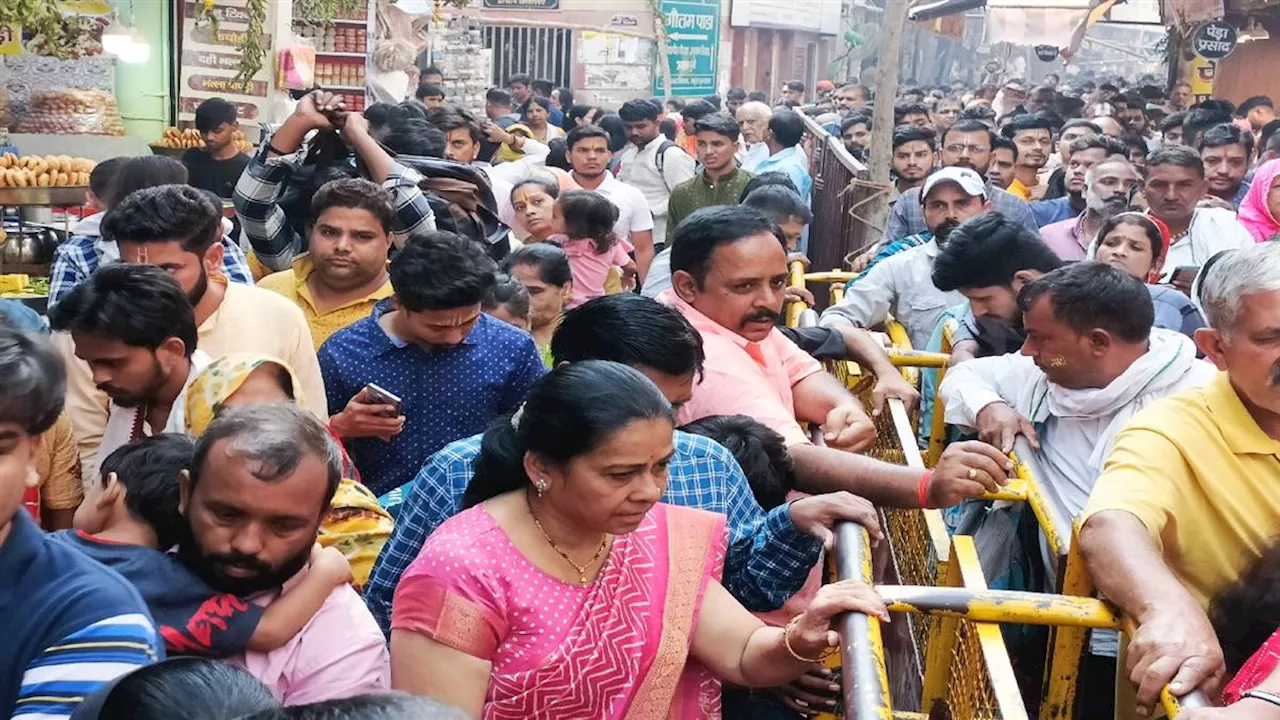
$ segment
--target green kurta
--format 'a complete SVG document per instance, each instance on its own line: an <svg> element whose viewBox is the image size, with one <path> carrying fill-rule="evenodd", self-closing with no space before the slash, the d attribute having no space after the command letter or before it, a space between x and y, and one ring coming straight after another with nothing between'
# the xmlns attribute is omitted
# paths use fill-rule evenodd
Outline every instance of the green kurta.
<svg viewBox="0 0 1280 720"><path fill-rule="evenodd" d="M668 239L674 237L674 229L689 215L698 209L719 205L737 205L739 196L753 176L750 172L735 168L734 173L711 184L706 180L704 168L699 168L695 177L674 187L670 193L668 207Z"/></svg>

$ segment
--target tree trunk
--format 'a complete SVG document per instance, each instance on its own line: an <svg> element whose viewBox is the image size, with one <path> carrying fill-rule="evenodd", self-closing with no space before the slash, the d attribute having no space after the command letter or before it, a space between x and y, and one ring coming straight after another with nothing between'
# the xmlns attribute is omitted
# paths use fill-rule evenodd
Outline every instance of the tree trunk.
<svg viewBox="0 0 1280 720"><path fill-rule="evenodd" d="M899 60L902 36L906 24L907 0L885 0L884 26L879 45L877 66L880 70L876 91L869 159L870 181L886 188L867 203L866 212L868 223L877 235L886 226L889 208L889 193L887 189L890 179L894 109L899 79Z"/></svg>
<svg viewBox="0 0 1280 720"><path fill-rule="evenodd" d="M657 43L658 60L663 82L664 95L667 99L673 97L672 82L668 44L668 36L665 23L665 16L662 11L660 0L650 0L654 20Z"/></svg>

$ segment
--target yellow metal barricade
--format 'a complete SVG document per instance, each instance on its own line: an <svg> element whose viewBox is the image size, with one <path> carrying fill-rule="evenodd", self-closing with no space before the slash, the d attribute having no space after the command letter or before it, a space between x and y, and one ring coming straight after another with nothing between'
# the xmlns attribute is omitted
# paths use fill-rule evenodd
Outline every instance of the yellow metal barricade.
<svg viewBox="0 0 1280 720"><path fill-rule="evenodd" d="M944 717L953 720L1020 720L1028 717L997 625L1007 623L1069 627L1086 632L1091 629L1133 630L1112 605L1098 599L1054 594L987 590L971 538L959 535L952 540L950 569L945 586L877 585L877 589L891 613L932 618L936 629L929 647L929 661L925 678L924 714L891 710L884 681L885 655L878 621L854 613L842 620L840 628L846 719ZM857 578L865 582L870 575L868 541L864 528L846 522L836 528L835 562L838 579ZM1207 698L1198 692L1176 699L1166 688L1160 698L1167 716L1175 719L1182 708L1208 706Z"/></svg>

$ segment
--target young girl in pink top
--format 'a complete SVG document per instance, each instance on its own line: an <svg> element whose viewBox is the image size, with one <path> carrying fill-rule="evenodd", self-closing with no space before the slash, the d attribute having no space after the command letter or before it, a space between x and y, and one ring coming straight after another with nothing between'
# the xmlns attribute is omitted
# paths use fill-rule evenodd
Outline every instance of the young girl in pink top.
<svg viewBox="0 0 1280 720"><path fill-rule="evenodd" d="M606 294L606 283L613 267L620 268L622 276L622 289L633 289L638 269L628 253L632 250L631 244L614 236L613 229L619 214L618 208L608 199L595 192L576 190L563 193L554 204L554 224L564 229L564 235L554 236L550 240L560 243L569 259L573 280L571 295L567 307L574 308L593 298Z"/></svg>

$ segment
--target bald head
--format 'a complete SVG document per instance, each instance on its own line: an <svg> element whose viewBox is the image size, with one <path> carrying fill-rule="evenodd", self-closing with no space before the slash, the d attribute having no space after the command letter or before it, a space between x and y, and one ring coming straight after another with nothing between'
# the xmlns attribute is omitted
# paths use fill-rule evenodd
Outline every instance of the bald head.
<svg viewBox="0 0 1280 720"><path fill-rule="evenodd" d="M1108 116L1099 116L1090 120L1101 129L1103 133L1109 136L1118 138L1124 136L1124 127L1116 118Z"/></svg>
<svg viewBox="0 0 1280 720"><path fill-rule="evenodd" d="M749 144L763 142L769 121L772 116L772 109L765 103L753 101L743 104L738 110L736 116L739 123L744 141Z"/></svg>

